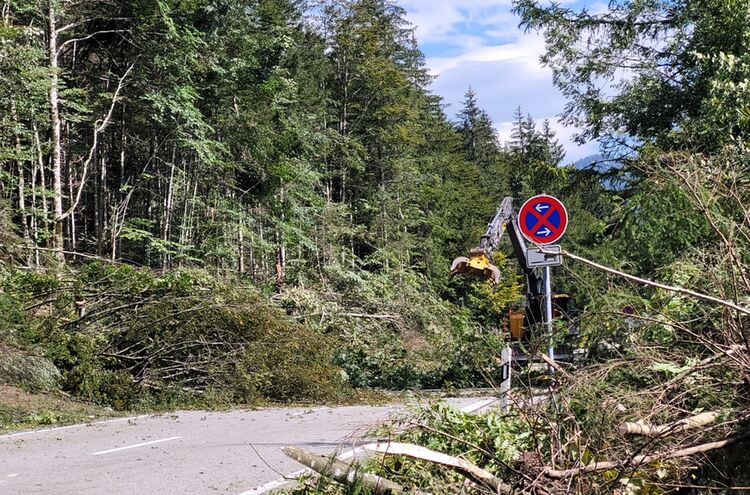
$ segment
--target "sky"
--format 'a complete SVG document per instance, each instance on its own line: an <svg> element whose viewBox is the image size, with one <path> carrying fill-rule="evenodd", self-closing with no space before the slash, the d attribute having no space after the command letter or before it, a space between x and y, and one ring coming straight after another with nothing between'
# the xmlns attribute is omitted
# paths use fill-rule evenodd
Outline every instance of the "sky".
<svg viewBox="0 0 750 495"><path fill-rule="evenodd" d="M565 99L552 83L552 70L542 66L539 59L544 50L544 41L538 33L524 33L518 26L519 19L511 13L511 0L400 0L399 4L407 11L407 18L415 27L420 49L424 52L428 69L436 78L432 85L433 93L442 96L449 106L446 111L452 119L459 111L466 91L470 86L476 91L479 106L487 111L494 123L501 142L509 141L512 117L518 105L523 113L532 115L536 121L549 120L566 152L564 163L569 163L598 152L598 144L593 142L580 146L571 140L577 129L561 126L559 116L564 109ZM564 4L575 0L557 1Z"/></svg>

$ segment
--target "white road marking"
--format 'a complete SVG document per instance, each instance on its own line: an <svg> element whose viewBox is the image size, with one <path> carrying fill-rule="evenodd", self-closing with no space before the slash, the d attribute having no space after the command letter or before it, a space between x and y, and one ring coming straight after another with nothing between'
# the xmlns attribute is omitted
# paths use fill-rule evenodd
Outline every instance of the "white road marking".
<svg viewBox="0 0 750 495"><path fill-rule="evenodd" d="M17 477L18 475L18 473L11 473L13 474L9 474L5 477L12 478Z"/></svg>
<svg viewBox="0 0 750 495"><path fill-rule="evenodd" d="M245 492L240 493L239 495L261 495L277 488L282 487L291 481L293 481L303 475L313 473L309 468L304 468L287 475ZM344 452L337 457L340 460L347 460L365 452L364 447L357 447Z"/></svg>
<svg viewBox="0 0 750 495"><path fill-rule="evenodd" d="M241 493L238 495L259 495L267 493L274 489L282 487L294 479L311 472L307 467L289 474L281 478L277 479L255 488Z"/></svg>
<svg viewBox="0 0 750 495"><path fill-rule="evenodd" d="M489 398L469 405L462 408L460 410L465 413L472 413L480 410L493 403L498 401L500 398Z"/></svg>
<svg viewBox="0 0 750 495"><path fill-rule="evenodd" d="M262 495L270 492L270 491L283 486L301 476L312 472L308 467L289 474L248 491L243 492L237 495ZM492 398L479 401L459 409L463 412L471 413L479 410L499 400L498 398ZM365 452L364 446L351 449L337 456L339 460L346 460Z"/></svg>
<svg viewBox="0 0 750 495"><path fill-rule="evenodd" d="M154 414L148 414L136 416L119 418L72 425L56 427L31 430L8 434L0 435L0 440L7 438L15 437L48 432L55 432L63 430L81 427L87 427L134 420L158 416Z"/></svg>
<svg viewBox="0 0 750 495"><path fill-rule="evenodd" d="M177 436L141 443L122 447L91 453L90 455L94 456L106 454L140 447L150 445L156 444L179 439L183 436Z"/></svg>

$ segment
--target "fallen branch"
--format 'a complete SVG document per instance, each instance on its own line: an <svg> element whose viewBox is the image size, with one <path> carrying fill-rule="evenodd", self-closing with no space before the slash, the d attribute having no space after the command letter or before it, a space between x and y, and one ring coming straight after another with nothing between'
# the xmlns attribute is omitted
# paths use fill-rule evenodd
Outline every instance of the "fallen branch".
<svg viewBox="0 0 750 495"><path fill-rule="evenodd" d="M19 245L14 247L26 250L39 251L51 252L56 253L62 253L71 255L75 257L79 257L98 260L112 264L122 264L122 263L112 259L90 254L73 251L60 250L51 248L47 248L36 246ZM0 247L7 247L4 245L0 245Z"/></svg>
<svg viewBox="0 0 750 495"><path fill-rule="evenodd" d="M319 473L345 485L352 485L359 482L365 488L378 495L402 494L406 491L398 484L376 475L362 471L356 466L339 460L311 452L295 447L287 447L282 449L284 454Z"/></svg>
<svg viewBox="0 0 750 495"><path fill-rule="evenodd" d="M663 425L650 425L639 422L625 422L618 426L618 432L623 435L636 435L654 438L667 436L676 433L708 425L716 421L721 415L716 412L706 412L691 417L685 418L669 424Z"/></svg>
<svg viewBox="0 0 750 495"><path fill-rule="evenodd" d="M341 313L341 316L356 318L373 319L379 319L394 320L400 318L396 315L378 314L356 313Z"/></svg>
<svg viewBox="0 0 750 495"><path fill-rule="evenodd" d="M592 463L582 467L563 470L557 470L546 468L543 472L546 476L557 479L574 477L579 475L598 471L622 468L628 466L635 468L640 465L649 463L664 458L674 458L687 457L693 455L723 448L746 441L750 440L750 434L737 437L731 437L724 440L702 444L678 450L672 450L649 455L641 455L634 457L631 461L627 462L604 461Z"/></svg>
<svg viewBox="0 0 750 495"><path fill-rule="evenodd" d="M387 455L396 455L409 457L430 462L452 468L478 483L492 488L497 493L510 494L513 488L489 472L465 460L442 453L431 450L417 445L393 442L386 443L376 443L365 445L363 449Z"/></svg>
<svg viewBox="0 0 750 495"><path fill-rule="evenodd" d="M678 286L673 286L638 277L606 266L587 259L564 250L559 252L545 251L542 246L541 252L545 254L560 254L571 259L575 260L602 271L642 284L689 296L711 302L726 307L733 309L745 315L750 316L750 308L744 307L729 301L706 294L698 292Z"/></svg>
<svg viewBox="0 0 750 495"><path fill-rule="evenodd" d="M727 350L721 352L702 360L686 370L681 372L660 386L665 386L682 381L686 377L693 373L699 371L719 358L728 357L732 358L736 352L746 349L744 346L734 345Z"/></svg>
<svg viewBox="0 0 750 495"><path fill-rule="evenodd" d="M571 378L573 376L563 368L560 364L556 362L552 359L544 352L540 352L541 359L547 364L557 371L561 375L567 378Z"/></svg>

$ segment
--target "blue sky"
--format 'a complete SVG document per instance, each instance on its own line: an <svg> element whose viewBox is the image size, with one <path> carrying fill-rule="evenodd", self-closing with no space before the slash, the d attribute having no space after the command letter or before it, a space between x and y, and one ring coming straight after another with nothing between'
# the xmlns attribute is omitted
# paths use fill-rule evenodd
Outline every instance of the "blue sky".
<svg viewBox="0 0 750 495"><path fill-rule="evenodd" d="M558 115L563 111L565 100L559 91L553 86L551 70L543 67L538 59L544 50L544 40L536 33L524 33L518 27L518 20L511 12L511 0L399 0L400 5L407 10L407 19L414 25L421 50L425 53L427 66L432 74L438 76L432 85L433 92L443 97L449 105L447 112L452 117L459 111L465 90L470 86L477 92L480 106L488 112L502 141L508 140L514 111L519 104L524 114L530 114L538 121L548 118L566 150L565 164L598 152L598 145L594 142L579 146L570 139L577 129L562 126L558 121ZM587 2L595 10L602 6ZM574 7L583 6L579 0Z"/></svg>

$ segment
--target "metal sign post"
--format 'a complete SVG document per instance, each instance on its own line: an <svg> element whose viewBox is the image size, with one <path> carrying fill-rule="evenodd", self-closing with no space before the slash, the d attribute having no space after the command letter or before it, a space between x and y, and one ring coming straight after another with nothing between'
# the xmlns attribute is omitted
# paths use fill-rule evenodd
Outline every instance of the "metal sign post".
<svg viewBox="0 0 750 495"><path fill-rule="evenodd" d="M554 362L555 357L554 354L554 348L552 343L553 331L552 293L551 286L551 270L550 266L545 266L544 270L545 288L545 295L546 309L545 322L546 322L548 338L550 338L548 352L549 358ZM548 370L550 374L554 374L554 369L552 365L548 365Z"/></svg>
<svg viewBox="0 0 750 495"><path fill-rule="evenodd" d="M501 411L505 412L509 411L511 402L510 396L513 352L512 347L509 346L502 350L501 355L502 364L501 371L501 381L499 389L500 397L500 403Z"/></svg>
<svg viewBox="0 0 750 495"><path fill-rule="evenodd" d="M554 363L553 330L553 315L551 277L551 266L559 266L562 262L560 245L552 245L563 236L568 225L568 211L560 200L552 196L541 194L528 199L521 208L519 212L518 221L521 232L527 239L541 247L528 249L527 267L531 269L544 267L545 297L545 320L549 342L548 352L550 360ZM554 367L550 364L548 368L550 374L554 374Z"/></svg>

